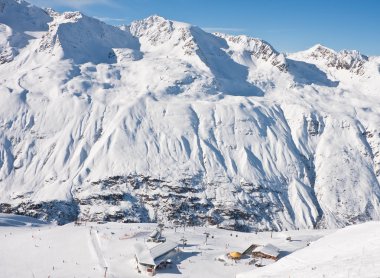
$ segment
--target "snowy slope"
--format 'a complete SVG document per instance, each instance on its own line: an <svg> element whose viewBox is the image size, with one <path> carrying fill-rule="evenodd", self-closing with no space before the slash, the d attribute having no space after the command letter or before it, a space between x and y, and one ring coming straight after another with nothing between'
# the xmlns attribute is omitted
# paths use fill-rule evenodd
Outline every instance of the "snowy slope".
<svg viewBox="0 0 380 278"><path fill-rule="evenodd" d="M157 277L200 277L206 273L208 277L312 277L353 277L378 278L380 272L379 255L380 242L379 238L380 222L370 222L337 230L301 230L277 232L242 233L223 230L210 227L164 227L163 234L167 239L179 243L179 250L172 258L173 264L170 268L157 270ZM156 243L147 243L147 238L157 226L156 224L112 223L99 224L87 222L80 225L68 224L61 227L47 223L40 223L35 219L22 216L0 214L0 236L2 240L0 259L1 274L5 277L56 277L103 277L107 266L107 277L149 277L146 273L137 273L135 257L135 243L152 247ZM271 244L280 249L280 258L277 262L265 259L257 261L266 266L261 268L249 263L253 258L247 255L235 262L227 258L226 254L232 251L244 252L251 244L265 245ZM185 247L180 243L183 237L188 241ZM205 232L210 234L206 245ZM293 241L288 241L286 237L291 237Z"/></svg>
<svg viewBox="0 0 380 278"><path fill-rule="evenodd" d="M171 221L199 224L209 223L235 229L280 229L326 227L338 227L380 218L380 151L379 58L365 56L353 51L340 53L316 48L296 54L280 54L265 41L246 37L207 33L198 27L153 16L119 28L111 26L77 12L59 14L51 10L41 10L22 1L0 0L0 48L2 60L0 69L0 211L24 214L65 223L74 219L105 220L130 222ZM19 22L11 19L16 16L24 18Z"/></svg>
<svg viewBox="0 0 380 278"><path fill-rule="evenodd" d="M0 216L0 227L39 227L47 225L48 223L29 217L20 215L10 215L1 213Z"/></svg>
<svg viewBox="0 0 380 278"><path fill-rule="evenodd" d="M19 49L24 47L28 44L28 40L39 34L39 32L43 32L48 30L48 23L51 19L48 13L23 1L5 0L0 2L0 64L12 61L14 57L19 54Z"/></svg>
<svg viewBox="0 0 380 278"><path fill-rule="evenodd" d="M380 248L379 244L380 236L380 222L370 222L363 224L345 228L322 238L310 244L310 246L295 252L273 264L269 266L246 273L239 274L236 278L253 277L350 277L380 277Z"/></svg>
<svg viewBox="0 0 380 278"><path fill-rule="evenodd" d="M146 272L138 273L136 266L135 253L136 244L152 247L157 244L151 242L147 243L147 238L152 231L157 228L157 224L111 223L100 224L88 222L78 226L71 223L63 226L49 225L41 225L36 227L12 225L4 227L0 226L1 249L0 256L1 277L103 277L107 266L107 277L111 278L128 277L134 278L149 277ZM201 277L206 273L208 278L227 277L235 277L237 273L251 271L256 267L247 263L253 259L247 256L236 262L225 257L227 253L236 250L242 252L252 244L265 244L269 242L279 247L285 255L305 247L307 242L314 241L331 232L324 230L307 230L273 233L272 238L270 232L256 233L247 233L233 232L214 228L198 227L175 228L171 227L164 227L163 234L166 238L179 244L178 252L172 257L173 265L168 268L157 270L157 277ZM20 216L0 214L0 222L11 222L19 218ZM290 235L298 241L288 242L285 238ZM183 246L180 241L183 236L187 239L187 245ZM205 245L205 232L211 234ZM225 259L225 262L217 261L220 257ZM34 221L29 218L24 221Z"/></svg>

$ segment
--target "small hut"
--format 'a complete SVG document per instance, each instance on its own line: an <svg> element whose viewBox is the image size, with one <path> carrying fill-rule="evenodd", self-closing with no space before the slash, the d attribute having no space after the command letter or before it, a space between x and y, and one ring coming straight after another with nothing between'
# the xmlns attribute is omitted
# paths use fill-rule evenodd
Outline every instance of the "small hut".
<svg viewBox="0 0 380 278"><path fill-rule="evenodd" d="M267 259L278 260L279 253L279 249L276 247L270 244L266 244L268 245L260 246L257 247L253 250L252 255L253 257L258 258L263 258Z"/></svg>

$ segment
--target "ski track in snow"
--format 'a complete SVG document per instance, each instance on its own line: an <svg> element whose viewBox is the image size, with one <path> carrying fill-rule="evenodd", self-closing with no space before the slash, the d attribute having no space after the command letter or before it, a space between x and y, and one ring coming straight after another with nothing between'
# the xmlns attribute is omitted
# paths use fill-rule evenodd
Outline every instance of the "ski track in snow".
<svg viewBox="0 0 380 278"><path fill-rule="evenodd" d="M108 268L108 266L102 252L100 244L99 236L97 230L95 229L90 228L90 231L89 231L91 238L92 245L98 258L99 262L103 269Z"/></svg>

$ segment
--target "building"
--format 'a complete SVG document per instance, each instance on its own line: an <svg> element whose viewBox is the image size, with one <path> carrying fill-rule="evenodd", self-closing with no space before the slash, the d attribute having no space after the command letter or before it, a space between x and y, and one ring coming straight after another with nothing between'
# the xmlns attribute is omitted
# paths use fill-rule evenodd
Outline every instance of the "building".
<svg viewBox="0 0 380 278"><path fill-rule="evenodd" d="M279 253L279 249L276 247L270 244L266 244L268 245L260 246L256 247L252 252L252 256L256 258L263 258L267 259L278 260Z"/></svg>
<svg viewBox="0 0 380 278"><path fill-rule="evenodd" d="M153 276L155 273L157 268L166 266L166 264L170 262L170 258L172 258L176 253L176 249L178 245L177 243L170 241L166 241L155 246L149 249L145 244L135 244L135 258L137 263L137 267L139 272L144 271Z"/></svg>
<svg viewBox="0 0 380 278"><path fill-rule="evenodd" d="M149 242L157 242L155 243L161 242L165 242L166 240L166 238L162 236L162 230L160 229L155 229L149 236L147 240Z"/></svg>

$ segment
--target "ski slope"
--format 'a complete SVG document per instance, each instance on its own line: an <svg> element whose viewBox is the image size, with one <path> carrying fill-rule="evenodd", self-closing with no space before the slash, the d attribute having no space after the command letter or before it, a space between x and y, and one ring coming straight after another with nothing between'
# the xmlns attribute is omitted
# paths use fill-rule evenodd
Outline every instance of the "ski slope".
<svg viewBox="0 0 380 278"><path fill-rule="evenodd" d="M111 223L99 224L88 222L76 227L73 223L61 226L46 223L37 227L25 226L0 226L1 249L0 260L1 275L5 277L103 277L107 266L107 277L147 277L146 273L138 273L136 267L134 245L138 242L143 244L151 232L158 226L154 224L133 224ZM256 234L234 232L217 229L213 227L165 227L163 233L166 238L180 244L179 251L173 259L173 267L157 271L157 277L200 277L207 273L207 277L233 277L238 273L254 269L255 265L248 265L250 259L246 258L236 262L224 257L228 252L235 251L242 252L254 243L261 244L272 243L282 250L282 254L287 254L301 248L305 247L309 241L313 241L330 232L322 230L310 231L294 231L274 233L265 232ZM1 214L0 222L9 222L19 218L19 216ZM187 239L187 245L182 247L180 239L183 237ZM205 232L211 233L206 245L205 241ZM285 239L290 236L297 240L289 242ZM225 262L216 261L220 257L225 258ZM34 221L30 218L25 220L27 222ZM266 260L268 264L273 263ZM146 243L152 245L155 243Z"/></svg>
<svg viewBox="0 0 380 278"><path fill-rule="evenodd" d="M374 278L379 277L380 269L379 259L380 249L380 222L369 222L364 224L356 225L337 230L302 230L278 232L241 233L223 230L212 227L164 227L163 234L166 238L179 243L179 251L173 258L172 268L157 270L157 277L205 277L239 277L353 277ZM137 243L155 245L146 241L149 235L157 226L156 224L134 224L108 223L100 224L88 222L78 226L73 223L61 226L47 223L41 223L31 218L1 214L0 223L9 223L5 226L0 224L1 251L0 260L1 276L9 277L103 277L107 266L107 277L148 277L146 273L137 273L134 246ZM259 268L248 262L252 259L246 256L236 262L226 258L226 254L233 251L242 252L252 244L271 244L280 249L280 259L276 262L264 259L259 262L266 266ZM38 223L38 225L18 225L22 221L26 223ZM187 245L182 247L181 238L187 239ZM205 231L210 234L206 244ZM222 262L217 259L226 260ZM289 236L292 240L288 241Z"/></svg>
<svg viewBox="0 0 380 278"><path fill-rule="evenodd" d="M380 277L380 222L369 222L361 225L356 225L339 230L320 239L313 243L308 247L293 253L272 265L246 273L237 275L237 278L254 277L317 277L367 277L375 278Z"/></svg>

